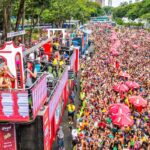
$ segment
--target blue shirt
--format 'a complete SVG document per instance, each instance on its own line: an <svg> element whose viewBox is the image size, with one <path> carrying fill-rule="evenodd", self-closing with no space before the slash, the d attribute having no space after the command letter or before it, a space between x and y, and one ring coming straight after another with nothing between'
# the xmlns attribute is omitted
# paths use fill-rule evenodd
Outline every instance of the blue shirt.
<svg viewBox="0 0 150 150"><path fill-rule="evenodd" d="M65 58L69 58L69 55L68 54L64 54L63 57Z"/></svg>

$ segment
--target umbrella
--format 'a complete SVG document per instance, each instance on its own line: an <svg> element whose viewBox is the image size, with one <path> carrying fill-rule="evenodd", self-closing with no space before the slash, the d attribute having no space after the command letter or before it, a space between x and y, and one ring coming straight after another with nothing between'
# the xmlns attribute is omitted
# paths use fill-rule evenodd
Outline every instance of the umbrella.
<svg viewBox="0 0 150 150"><path fill-rule="evenodd" d="M109 113L112 114L121 114L122 112L126 114L129 114L130 112L130 111L129 107L124 104L119 103L117 104L113 104L109 106Z"/></svg>
<svg viewBox="0 0 150 150"><path fill-rule="evenodd" d="M119 92L127 92L129 89L126 85L122 83L123 84L113 86L114 91Z"/></svg>
<svg viewBox="0 0 150 150"><path fill-rule="evenodd" d="M119 56L119 52L115 50L111 51L112 56Z"/></svg>
<svg viewBox="0 0 150 150"><path fill-rule="evenodd" d="M134 106L139 107L146 107L147 103L146 99L145 101L141 96L132 96L130 97L129 98L129 102L133 104Z"/></svg>
<svg viewBox="0 0 150 150"><path fill-rule="evenodd" d="M118 114L111 116L111 117L113 124L118 125L120 127L126 126L130 126L133 125L134 122L132 118L130 118L132 117L123 113L122 114Z"/></svg>
<svg viewBox="0 0 150 150"><path fill-rule="evenodd" d="M110 52L115 51L117 51L115 47L117 46L113 45L110 49Z"/></svg>
<svg viewBox="0 0 150 150"><path fill-rule="evenodd" d="M132 89L136 89L140 87L140 85L134 81L132 82L133 81L128 81L124 83L128 86L128 87Z"/></svg>
<svg viewBox="0 0 150 150"><path fill-rule="evenodd" d="M131 46L135 49L139 47L138 45L133 45Z"/></svg>
<svg viewBox="0 0 150 150"><path fill-rule="evenodd" d="M130 75L128 73L121 71L119 74L119 76L127 78L130 78Z"/></svg>

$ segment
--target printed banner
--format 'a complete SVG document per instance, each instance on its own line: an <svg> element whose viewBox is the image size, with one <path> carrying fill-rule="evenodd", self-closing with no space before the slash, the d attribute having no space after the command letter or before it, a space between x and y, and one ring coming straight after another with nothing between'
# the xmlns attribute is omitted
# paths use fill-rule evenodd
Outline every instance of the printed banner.
<svg viewBox="0 0 150 150"><path fill-rule="evenodd" d="M49 108L50 108L49 110L49 114L50 120L55 112L55 110L59 102L61 96L63 92L65 86L68 80L68 70L67 67L62 77L59 82L58 86L57 86L53 95L50 101Z"/></svg>
<svg viewBox="0 0 150 150"><path fill-rule="evenodd" d="M49 107L47 107L43 117L43 123L44 137L44 150L50 150L50 138L49 140L50 136L50 134L49 130L50 132L49 121Z"/></svg>
<svg viewBox="0 0 150 150"><path fill-rule="evenodd" d="M76 55L75 51L74 51L71 57L70 62L70 69L73 69L75 64L76 59Z"/></svg>
<svg viewBox="0 0 150 150"><path fill-rule="evenodd" d="M7 121L20 122L29 121L29 108L28 97L28 93L25 91L14 91L10 92L0 92L0 121Z"/></svg>
<svg viewBox="0 0 150 150"><path fill-rule="evenodd" d="M79 70L79 47L76 47L76 59L75 66L76 74Z"/></svg>
<svg viewBox="0 0 150 150"><path fill-rule="evenodd" d="M37 114L41 107L44 103L47 97L47 88L46 75L42 77L37 84L33 87L31 91L32 91L32 95L33 107L33 117L36 118Z"/></svg>
<svg viewBox="0 0 150 150"><path fill-rule="evenodd" d="M15 129L15 125L13 124L0 124L0 150L16 150L16 138Z"/></svg>
<svg viewBox="0 0 150 150"><path fill-rule="evenodd" d="M25 30L21 30L23 31L13 32L7 33L7 38L13 37L16 36L24 35L25 34Z"/></svg>

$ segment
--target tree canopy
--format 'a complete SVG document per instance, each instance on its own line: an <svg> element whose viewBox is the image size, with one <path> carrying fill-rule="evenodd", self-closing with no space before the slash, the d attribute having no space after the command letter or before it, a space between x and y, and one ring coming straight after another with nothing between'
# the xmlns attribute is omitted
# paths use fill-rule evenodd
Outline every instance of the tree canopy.
<svg viewBox="0 0 150 150"><path fill-rule="evenodd" d="M100 5L99 4L94 2L90 2L86 0L62 0L51 0L51 4L49 8L45 9L42 17L42 21L47 23L48 22L54 23L58 26L62 26L60 25L66 20L68 20L72 18L76 20L80 20L80 21L84 22L90 18L88 17L95 16L102 14L102 10Z"/></svg>
<svg viewBox="0 0 150 150"><path fill-rule="evenodd" d="M31 39L33 29L37 24L38 22L47 23L52 23L59 27L61 27L65 20L76 19L74 20L79 20L82 22L86 22L90 17L95 16L102 15L103 13L101 6L97 3L95 2L91 2L88 0L0 0L0 29L3 30L3 39L6 40L6 36L8 32L12 31L16 31L20 29L19 28L21 25L23 27L25 23L25 20L30 20L30 37Z"/></svg>
<svg viewBox="0 0 150 150"><path fill-rule="evenodd" d="M132 4L123 4L118 7L114 8L113 11L113 16L116 20L116 18L128 17L129 19L136 20L134 19L139 18L147 19L149 18L150 8L150 0L142 0L144 1L134 3Z"/></svg>

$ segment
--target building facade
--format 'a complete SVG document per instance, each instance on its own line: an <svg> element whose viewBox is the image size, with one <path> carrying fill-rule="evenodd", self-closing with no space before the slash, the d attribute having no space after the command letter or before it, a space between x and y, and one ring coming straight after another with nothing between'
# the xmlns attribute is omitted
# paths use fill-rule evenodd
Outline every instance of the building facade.
<svg viewBox="0 0 150 150"><path fill-rule="evenodd" d="M111 6L112 8L112 0L108 0L108 6Z"/></svg>

